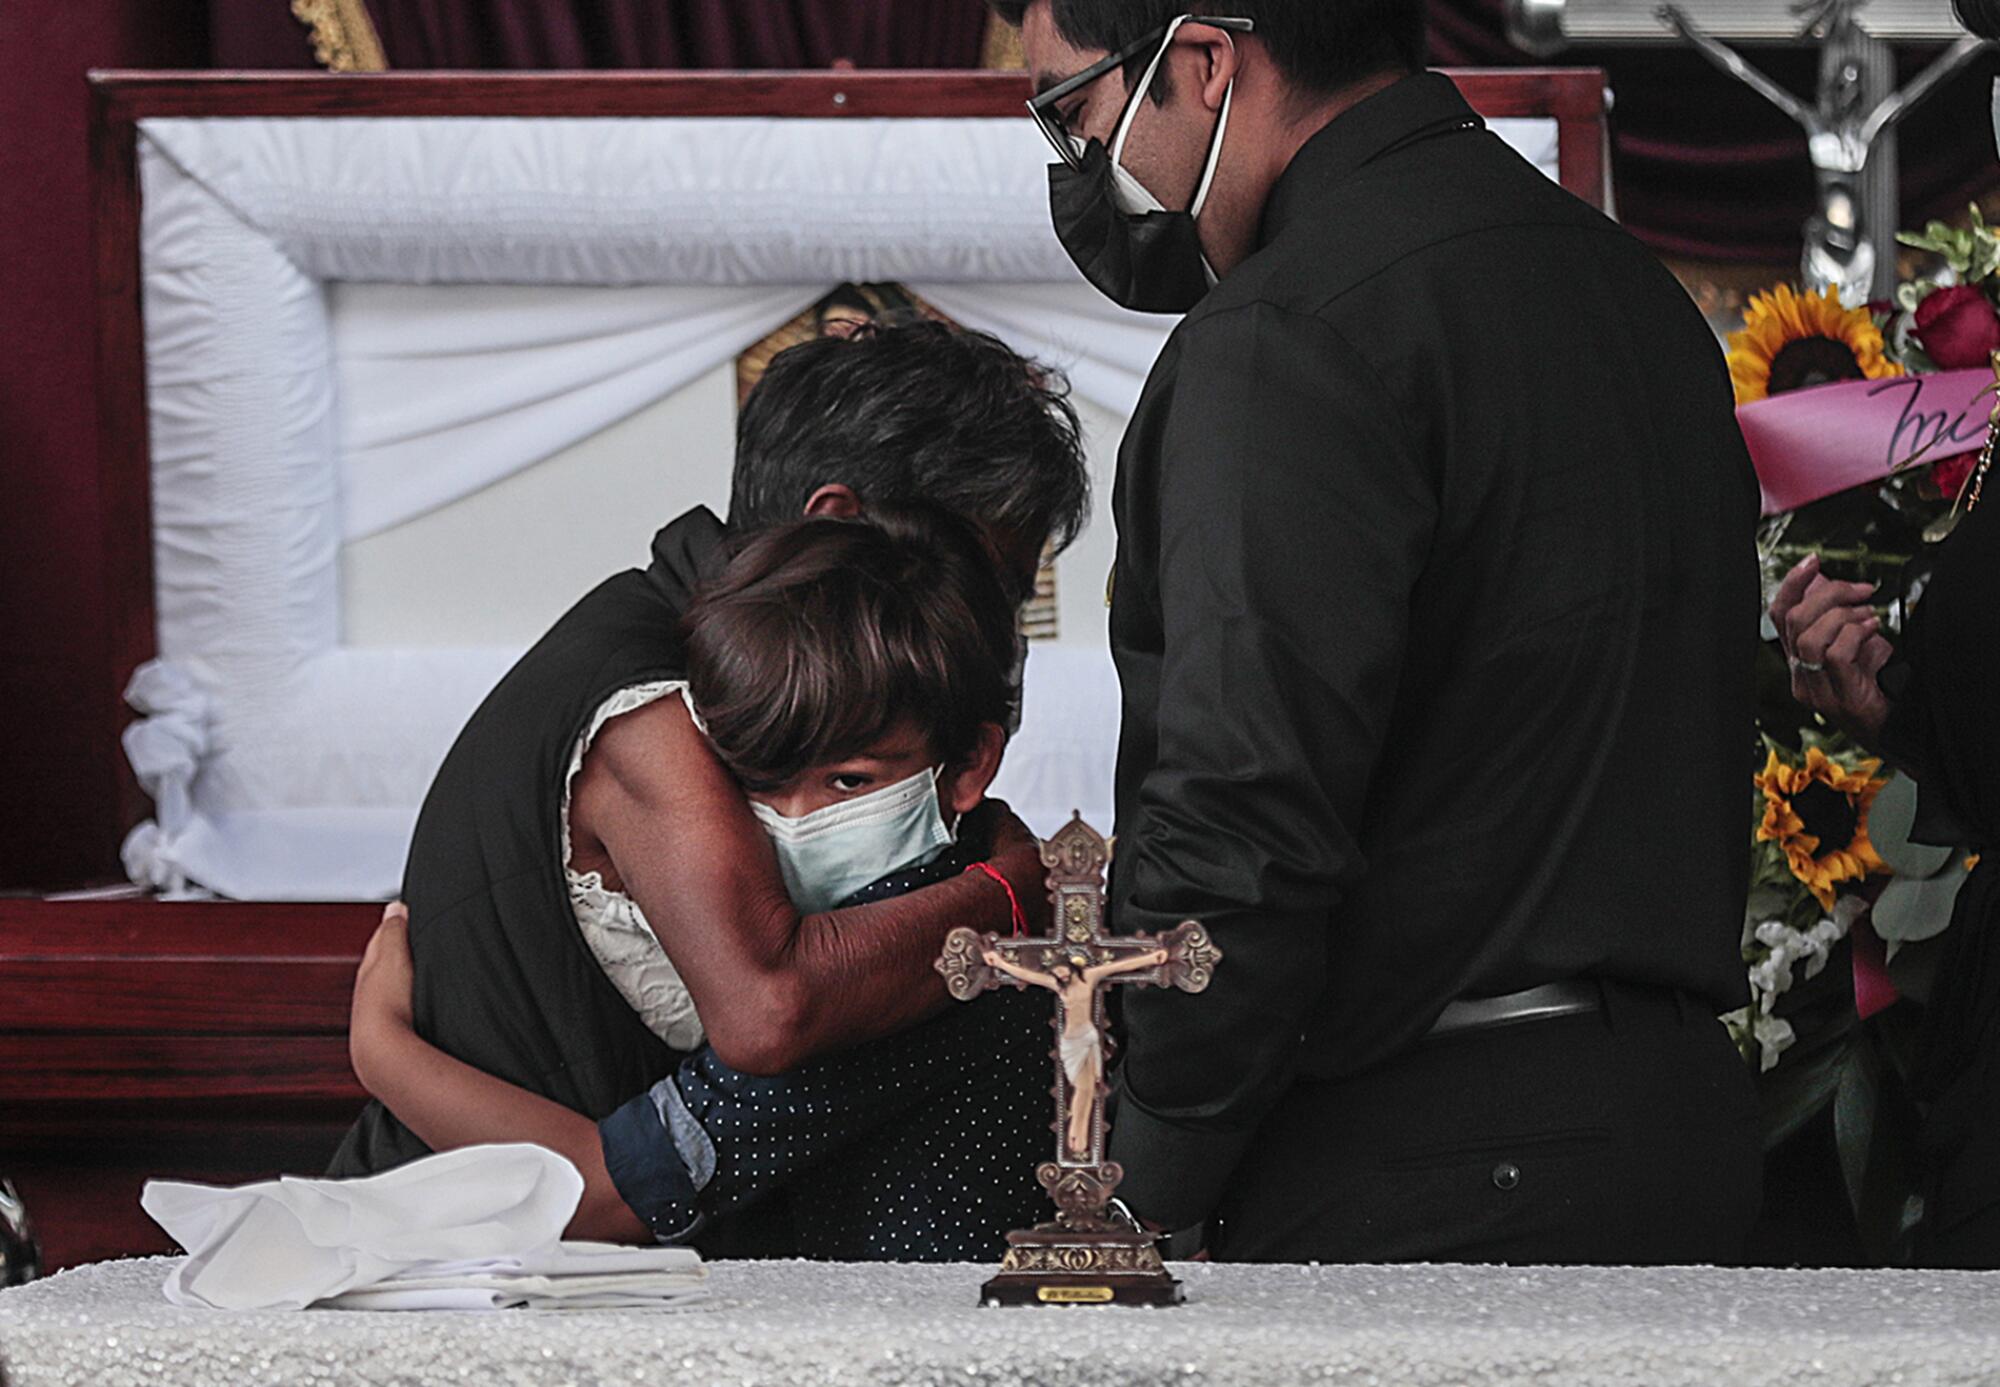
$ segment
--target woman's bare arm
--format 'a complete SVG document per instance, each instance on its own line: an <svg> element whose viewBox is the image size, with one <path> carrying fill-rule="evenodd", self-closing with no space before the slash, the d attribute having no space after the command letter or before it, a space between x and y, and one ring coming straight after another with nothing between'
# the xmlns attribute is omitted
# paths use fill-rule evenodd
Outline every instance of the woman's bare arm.
<svg viewBox="0 0 2000 1387"><path fill-rule="evenodd" d="M620 717L601 732L575 785L571 822L602 844L690 990L718 1056L752 1075L783 1072L823 1053L905 1029L949 1006L949 995L933 966L951 929L962 926L993 933L1011 927L1010 900L998 884L978 874L863 907L800 916L786 895L770 845L736 785L693 726L681 699L665 699ZM995 846L993 861L1026 906L1047 910L1044 871L1033 838L1017 826Z"/></svg>
<svg viewBox="0 0 2000 1387"><path fill-rule="evenodd" d="M574 1238L640 1244L653 1242L651 1234L618 1193L605 1164L597 1124L584 1116L461 1062L420 1038L411 1021L411 965L407 934L407 911L393 905L367 947L356 980L349 1031L351 1060L363 1086L435 1152L495 1142L529 1142L565 1156L584 1177L585 1190L565 1233Z"/></svg>

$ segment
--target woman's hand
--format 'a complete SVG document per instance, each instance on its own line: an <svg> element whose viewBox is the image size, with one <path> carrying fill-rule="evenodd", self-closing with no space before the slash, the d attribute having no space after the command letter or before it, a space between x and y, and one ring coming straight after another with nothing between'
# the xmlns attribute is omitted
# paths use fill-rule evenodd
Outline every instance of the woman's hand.
<svg viewBox="0 0 2000 1387"><path fill-rule="evenodd" d="M401 1037L414 1035L412 994L413 968L408 939L409 910L397 900L385 908L382 919L366 947L357 973L350 1015L350 1058L357 1075L372 1094L378 1091L373 1078L386 1049Z"/></svg>
<svg viewBox="0 0 2000 1387"><path fill-rule="evenodd" d="M1005 877L1014 890L1016 900L1031 932L1044 932L1050 923L1052 910L1047 883L1048 869L1042 860L1040 842L1003 801L988 798L973 812L990 816L990 864Z"/></svg>
<svg viewBox="0 0 2000 1387"><path fill-rule="evenodd" d="M1880 621L1871 604L1877 585L1833 580L1820 573L1818 555L1809 555L1792 568L1780 585L1769 610L1790 668L1792 695L1859 741L1874 744L1890 707L1875 678L1894 653L1892 644L1880 633Z"/></svg>

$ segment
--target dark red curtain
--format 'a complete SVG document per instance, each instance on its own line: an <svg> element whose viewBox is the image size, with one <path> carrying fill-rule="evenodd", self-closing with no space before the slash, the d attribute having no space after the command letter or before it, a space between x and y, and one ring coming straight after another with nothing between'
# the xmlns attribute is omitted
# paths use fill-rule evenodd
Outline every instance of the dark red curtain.
<svg viewBox="0 0 2000 1387"><path fill-rule="evenodd" d="M104 516L96 483L95 290L84 73L90 68L200 66L208 47L204 0L0 0L0 248L0 534L0 890L62 886L117 877L119 757L105 675L111 635L97 542Z"/></svg>
<svg viewBox="0 0 2000 1387"><path fill-rule="evenodd" d="M367 0L390 67L398 69L595 69L602 68L817 69L845 61L862 68L976 68L988 15L983 0L572 0ZM280 0L210 0L216 64L227 67L311 66L313 59L302 27Z"/></svg>
<svg viewBox="0 0 2000 1387"><path fill-rule="evenodd" d="M1562 55L1561 62L1603 66L1617 99L1612 118L1614 179L1622 221L1664 254L1706 259L1775 263L1794 260L1815 195L1803 136L1793 122L1688 49L1659 46L1643 49L1575 49ZM1962 212L1967 201L2000 183L1989 100L2000 60L1989 54L1962 70L1900 126L1899 154L1904 222ZM1431 0L1432 60L1440 65L1505 66L1531 62L1504 39L1504 0ZM1816 55L1807 50L1759 49L1748 56L1791 90L1808 95L1816 84ZM1899 60L1905 79L1936 53L1908 51Z"/></svg>

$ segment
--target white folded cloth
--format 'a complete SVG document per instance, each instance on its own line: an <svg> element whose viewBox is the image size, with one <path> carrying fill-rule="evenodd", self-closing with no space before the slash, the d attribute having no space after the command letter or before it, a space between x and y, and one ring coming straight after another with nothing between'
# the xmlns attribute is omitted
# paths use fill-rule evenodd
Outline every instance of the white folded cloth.
<svg viewBox="0 0 2000 1387"><path fill-rule="evenodd" d="M443 1308L484 1309L505 1308L574 1309L656 1308L687 1299L705 1289L705 1270L692 1248L634 1247L575 1241L560 1243L528 1257L480 1262L436 1263L411 1268L373 1287L347 1291L318 1303L328 1308L393 1310Z"/></svg>
<svg viewBox="0 0 2000 1387"><path fill-rule="evenodd" d="M700 1292L705 1275L698 1254L684 1248L630 1248L560 1240L584 1190L582 1177L564 1157L537 1145L509 1144L466 1148L425 1158L379 1175L349 1181L290 1177L232 1188L163 1181L147 1182L141 1207L189 1253L164 1283L165 1298L177 1305L236 1310L332 1305L359 1309L486 1308L606 1308L662 1304Z"/></svg>

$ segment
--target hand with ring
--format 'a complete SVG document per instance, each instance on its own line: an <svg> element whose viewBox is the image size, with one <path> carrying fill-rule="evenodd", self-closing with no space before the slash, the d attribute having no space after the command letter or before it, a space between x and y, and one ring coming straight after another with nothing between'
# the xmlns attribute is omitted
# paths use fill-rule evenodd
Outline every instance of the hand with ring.
<svg viewBox="0 0 2000 1387"><path fill-rule="evenodd" d="M1893 646L1880 630L1880 620L1872 604L1877 584L1833 580L1821 573L1818 555L1808 555L1788 572L1768 608L1790 668L1793 696L1857 739L1872 744L1878 736L1889 707L1875 677L1893 655Z"/></svg>

